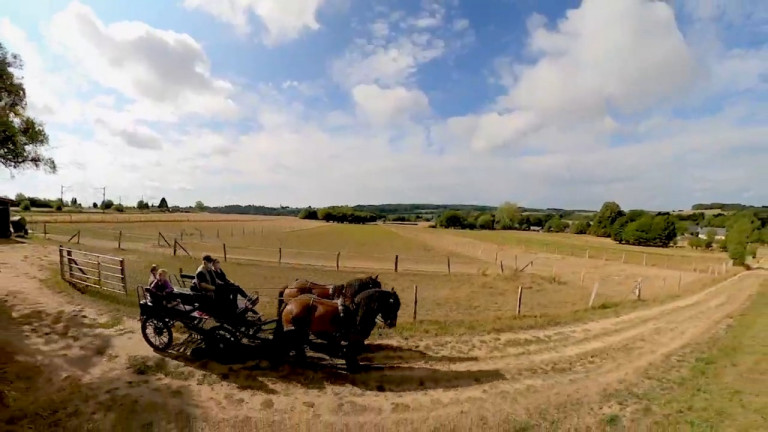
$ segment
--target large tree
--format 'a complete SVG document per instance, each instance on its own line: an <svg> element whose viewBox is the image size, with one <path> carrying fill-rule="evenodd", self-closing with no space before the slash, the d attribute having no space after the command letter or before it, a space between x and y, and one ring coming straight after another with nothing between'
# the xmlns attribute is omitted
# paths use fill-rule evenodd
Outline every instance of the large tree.
<svg viewBox="0 0 768 432"><path fill-rule="evenodd" d="M515 229L521 217L522 213L517 204L509 202L505 202L497 208L495 216L495 222L498 229L507 230Z"/></svg>
<svg viewBox="0 0 768 432"><path fill-rule="evenodd" d="M0 42L0 163L12 172L21 169L43 169L48 172L56 173L56 165L53 159L43 154L42 149L48 145L48 136L41 122L27 115L26 91L18 74L23 68L22 59L16 54L8 52L4 45Z"/></svg>
<svg viewBox="0 0 768 432"><path fill-rule="evenodd" d="M611 201L609 202L605 202L596 216L590 230L590 234L600 237L610 237L612 233L613 224L620 218L625 215L620 206L615 202Z"/></svg>

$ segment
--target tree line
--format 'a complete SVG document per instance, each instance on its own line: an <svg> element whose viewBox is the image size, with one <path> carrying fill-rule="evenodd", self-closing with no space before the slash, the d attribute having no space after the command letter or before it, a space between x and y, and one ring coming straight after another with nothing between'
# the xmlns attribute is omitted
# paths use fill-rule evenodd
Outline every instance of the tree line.
<svg viewBox="0 0 768 432"><path fill-rule="evenodd" d="M64 211L65 209L76 210L81 210L85 207L74 197L67 201L60 198L54 199L27 196L22 193L16 193L15 200L19 206L19 210L24 211L30 211L33 209L53 209L56 211ZM103 200L101 203L93 202L90 207L94 209L107 210L112 210L118 212L122 212L132 208L139 210L148 210L155 209L167 212L170 208L167 201L163 196L157 205L149 203L143 200L139 200L135 207L126 206L120 203L116 204L110 199Z"/></svg>

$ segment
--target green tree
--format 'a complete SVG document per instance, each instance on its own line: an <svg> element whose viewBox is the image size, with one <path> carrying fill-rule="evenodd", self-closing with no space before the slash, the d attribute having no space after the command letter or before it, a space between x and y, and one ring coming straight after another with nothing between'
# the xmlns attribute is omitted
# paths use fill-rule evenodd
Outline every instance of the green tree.
<svg viewBox="0 0 768 432"><path fill-rule="evenodd" d="M143 200L139 200L137 203L136 208L140 210L148 210L150 207L149 203Z"/></svg>
<svg viewBox="0 0 768 432"><path fill-rule="evenodd" d="M589 232L591 225L589 221L581 220L583 221L580 221L576 222L571 231L572 234L586 234Z"/></svg>
<svg viewBox="0 0 768 432"><path fill-rule="evenodd" d="M199 211L204 211L206 208L205 204L201 201L197 200L199 201L196 201L194 208Z"/></svg>
<svg viewBox="0 0 768 432"><path fill-rule="evenodd" d="M521 217L522 212L516 203L504 202L497 208L495 216L495 221L497 229L506 230L511 230L516 228Z"/></svg>
<svg viewBox="0 0 768 432"><path fill-rule="evenodd" d="M310 207L307 208L303 209L302 210L297 217L300 219L315 220L319 220L318 212L317 210Z"/></svg>
<svg viewBox="0 0 768 432"><path fill-rule="evenodd" d="M713 229L709 229L706 233L706 237L704 241L704 248L709 249L713 247L715 241L716 235L716 231Z"/></svg>
<svg viewBox="0 0 768 432"><path fill-rule="evenodd" d="M100 207L103 210L108 210L114 207L114 203L112 200L108 199L104 201L103 201Z"/></svg>
<svg viewBox="0 0 768 432"><path fill-rule="evenodd" d="M121 213L125 211L125 209L123 205L122 204L118 204L114 206L114 210Z"/></svg>
<svg viewBox="0 0 768 432"><path fill-rule="evenodd" d="M26 114L27 103L26 98L26 91L20 79L16 74L23 69L23 61L17 54L8 52L4 45L0 42L0 96L2 100L0 104L0 164L10 170L25 169L42 169L53 174L58 170L53 159L43 154L42 150L47 147L49 138L41 122Z"/></svg>
<svg viewBox="0 0 768 432"><path fill-rule="evenodd" d="M564 232L568 225L562 221L558 215L552 218L544 225L543 230L546 232L560 233Z"/></svg>
<svg viewBox="0 0 768 432"><path fill-rule="evenodd" d="M29 201L29 200L24 199L20 204L20 210L25 211L30 211L31 209L31 205Z"/></svg>
<svg viewBox="0 0 768 432"><path fill-rule="evenodd" d="M692 237L688 239L688 246L694 249L699 249L704 247L704 239L702 239L698 237Z"/></svg>
<svg viewBox="0 0 768 432"><path fill-rule="evenodd" d="M169 207L167 201L165 197L162 197L157 207L159 208L157 209L168 209Z"/></svg>
<svg viewBox="0 0 768 432"><path fill-rule="evenodd" d="M448 210L439 217L436 222L436 226L444 228L458 228L460 229L465 227L467 223L465 216L461 212L453 210Z"/></svg>
<svg viewBox="0 0 768 432"><path fill-rule="evenodd" d="M79 204L76 198L74 197L73 197L70 202L70 205L73 207L78 207L78 203Z"/></svg>
<svg viewBox="0 0 768 432"><path fill-rule="evenodd" d="M624 213L616 202L611 201L609 202L605 202L596 216L593 224L590 229L590 234L600 237L610 237L613 224L621 217L624 216Z"/></svg>
<svg viewBox="0 0 768 432"><path fill-rule="evenodd" d="M99 205L95 202L92 203L92 208L95 209L99 208Z"/></svg>
<svg viewBox="0 0 768 432"><path fill-rule="evenodd" d="M630 216L629 215L618 218L611 228L611 239L619 243L624 243L624 231L629 223L640 219L631 220Z"/></svg>
<svg viewBox="0 0 768 432"><path fill-rule="evenodd" d="M17 193L15 196L15 201L20 203L28 199L27 198L23 193Z"/></svg>
<svg viewBox="0 0 768 432"><path fill-rule="evenodd" d="M494 217L489 214L484 214L477 218L476 225L478 229L485 230L494 230Z"/></svg>

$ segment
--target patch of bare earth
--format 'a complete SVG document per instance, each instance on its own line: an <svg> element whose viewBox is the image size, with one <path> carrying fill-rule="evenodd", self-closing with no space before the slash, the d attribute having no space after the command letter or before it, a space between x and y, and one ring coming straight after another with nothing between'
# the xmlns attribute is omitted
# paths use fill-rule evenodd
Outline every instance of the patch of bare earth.
<svg viewBox="0 0 768 432"><path fill-rule="evenodd" d="M46 289L38 279L50 273L40 267L55 260L56 250L37 246L0 246L0 270L5 282L0 288L0 296L13 312L13 319L21 331L10 339L23 342L30 355L25 361L77 380L83 407L69 417L109 425L120 415L144 413L140 423L158 425L160 420L145 417L155 413L169 421L175 419L197 430L516 430L554 425L577 430L599 425L603 415L600 401L603 394L633 385L647 368L669 358L689 344L705 339L736 311L748 302L766 273L750 271L696 294L656 307L640 310L626 315L583 324L475 337L446 337L423 339L416 343L399 341L377 342L364 357L374 364L352 377L334 362L315 362L304 368L289 366L271 369L257 359L246 364L224 365L179 354L163 357L151 351L141 339L138 322L128 319L110 329L98 328L107 311L87 302ZM46 386L31 387L43 394ZM71 341L74 327L78 340Z"/></svg>

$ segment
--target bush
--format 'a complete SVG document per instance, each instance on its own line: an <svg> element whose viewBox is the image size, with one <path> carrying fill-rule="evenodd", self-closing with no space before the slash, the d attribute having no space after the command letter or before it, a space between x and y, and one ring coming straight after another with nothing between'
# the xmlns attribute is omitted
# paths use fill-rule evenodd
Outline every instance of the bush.
<svg viewBox="0 0 768 432"><path fill-rule="evenodd" d="M591 225L589 221L578 221L580 222L576 222L572 229L571 233L576 234L580 234L580 235L588 233Z"/></svg>
<svg viewBox="0 0 768 432"><path fill-rule="evenodd" d="M122 204L118 204L114 206L114 210L121 213L124 212L125 209L123 205Z"/></svg>
<svg viewBox="0 0 768 432"><path fill-rule="evenodd" d="M366 212L356 211L349 207L327 207L319 210L318 213L318 219L328 222L358 224L363 224L375 222L379 219L376 214Z"/></svg>
<svg viewBox="0 0 768 432"><path fill-rule="evenodd" d="M63 211L63 205L59 202L57 203L56 203L54 208L55 210L55 211L59 212Z"/></svg>
<svg viewBox="0 0 768 432"><path fill-rule="evenodd" d="M313 220L317 220L319 219L317 210L312 208L305 208L299 213L298 218L300 219Z"/></svg>
<svg viewBox="0 0 768 432"><path fill-rule="evenodd" d="M487 230L494 230L494 221L492 215L484 214L477 219L476 226L478 229Z"/></svg>
<svg viewBox="0 0 768 432"><path fill-rule="evenodd" d="M31 205L29 201L30 200L25 200L21 202L20 206L20 210L25 211L31 211Z"/></svg>
<svg viewBox="0 0 768 432"><path fill-rule="evenodd" d="M467 226L467 219L460 211L450 210L445 212L437 219L436 224L438 227L445 228L454 228L461 229Z"/></svg>

